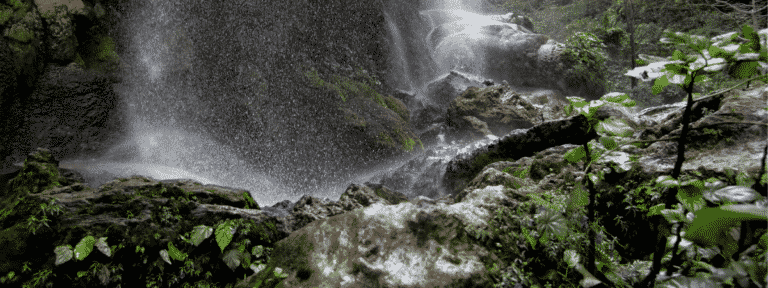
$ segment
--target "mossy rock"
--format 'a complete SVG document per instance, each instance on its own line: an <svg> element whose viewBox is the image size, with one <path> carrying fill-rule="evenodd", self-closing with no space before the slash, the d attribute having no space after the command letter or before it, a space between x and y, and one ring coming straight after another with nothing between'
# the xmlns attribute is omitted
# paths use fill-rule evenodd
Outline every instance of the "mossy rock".
<svg viewBox="0 0 768 288"><path fill-rule="evenodd" d="M34 153L30 154L28 158L25 160L24 165L18 176L11 180L11 191L18 193L28 193L35 194L54 187L61 186L61 182L66 182L65 178L61 176L58 170L58 161L56 161L47 149L38 148Z"/></svg>
<svg viewBox="0 0 768 288"><path fill-rule="evenodd" d="M0 25L4 25L10 20L13 15L13 9L5 5L1 4L0 5Z"/></svg>
<svg viewBox="0 0 768 288"><path fill-rule="evenodd" d="M405 122L410 122L410 112L403 102L398 99L388 95L388 96L384 97L384 102L387 108L393 111L399 115Z"/></svg>

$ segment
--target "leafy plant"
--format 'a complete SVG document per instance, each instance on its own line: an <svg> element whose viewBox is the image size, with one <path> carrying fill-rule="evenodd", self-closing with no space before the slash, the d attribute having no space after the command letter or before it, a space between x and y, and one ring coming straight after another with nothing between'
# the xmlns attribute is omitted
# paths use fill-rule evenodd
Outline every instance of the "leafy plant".
<svg viewBox="0 0 768 288"><path fill-rule="evenodd" d="M653 93L657 94L671 83L677 84L688 93L688 100L683 115L682 131L678 141L678 157L671 176L664 177L657 180L657 188L678 192L664 194L665 203L649 209L649 215L663 215L666 220L677 227L674 238L671 255L668 262L675 263L678 256L676 252L681 242L681 229L692 220L686 215L687 211L695 212L703 207L701 192L704 183L698 180L681 183L677 180L680 174L691 112L693 84L708 80L708 72L715 71L724 67L723 63L738 59L746 59L734 56L735 52L728 52L718 47L713 46L709 40L680 33L668 33L668 37L665 41L683 46L695 52L699 57L687 55L676 49L671 59L659 73L647 73L642 76L655 79ZM622 145L639 143L618 143L614 137L629 134L625 132L615 133L615 129L606 129L604 122L594 117L596 111L607 101L629 106L635 105L626 95L613 95L612 99L602 99L588 102L574 97L569 98L571 104L565 107L565 111L569 116L574 109L587 117L590 125L603 135L599 140L602 147L586 143L564 155L565 159L572 162L585 161L585 183L577 186L577 191L581 191L585 185L589 192L588 210L589 222L594 223L594 183L605 178L601 172L591 173L589 165ZM764 211L734 212L730 218L719 210L704 210L699 215L704 215L694 227L689 229L692 239L702 239L701 231L721 231L707 225L723 227L733 223L731 219L739 219L748 217L763 217ZM618 278L612 276L613 272L603 274L592 266L597 255L593 228L589 232L590 246L586 270L576 264L578 258L570 254L566 260L584 275L586 282L598 281L615 285L621 284ZM755 63L744 65L741 71L748 76L757 72L755 64L759 61L767 61L768 57L764 49L759 48L759 39L747 25L742 31L749 42L741 45L739 51L743 53L753 53L747 59ZM671 233L662 231L665 235L660 235L651 270L639 286L643 287L651 287L654 283L667 247L667 236ZM723 217L705 217L715 213ZM676 198L680 203L673 209ZM640 75L631 71L627 75ZM733 245L729 245L728 251L733 250ZM712 62L713 57L722 57ZM592 284L581 282L586 287ZM604 260L599 263L608 264ZM759 56L753 56L759 51Z"/></svg>

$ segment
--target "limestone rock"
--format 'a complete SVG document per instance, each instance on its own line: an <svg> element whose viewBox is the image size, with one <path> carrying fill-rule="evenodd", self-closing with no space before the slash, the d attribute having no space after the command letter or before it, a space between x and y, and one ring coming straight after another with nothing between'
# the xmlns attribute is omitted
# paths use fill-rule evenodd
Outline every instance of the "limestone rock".
<svg viewBox="0 0 768 288"><path fill-rule="evenodd" d="M289 286L297 285L310 286L337 285L341 287L376 286L420 287L434 285L488 286L491 281L484 266L486 259L495 259L492 252L470 240L466 240L459 231L465 226L484 227L491 216L490 210L507 202L506 189L498 185L470 192L463 202L450 205L441 204L419 207L410 203L391 205L376 203L368 207L312 223L297 231L277 244L275 248L275 266L291 268L282 270L289 274L282 284Z"/></svg>

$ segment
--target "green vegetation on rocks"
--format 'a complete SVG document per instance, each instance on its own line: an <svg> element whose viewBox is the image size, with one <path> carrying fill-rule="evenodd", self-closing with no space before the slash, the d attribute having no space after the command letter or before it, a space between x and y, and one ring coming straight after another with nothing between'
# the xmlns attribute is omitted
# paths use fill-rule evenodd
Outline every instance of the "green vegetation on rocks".
<svg viewBox="0 0 768 288"><path fill-rule="evenodd" d="M27 43L31 41L35 36L34 32L30 30L23 25L18 23L12 26L8 31L8 36L15 40L20 41L18 42Z"/></svg>
<svg viewBox="0 0 768 288"><path fill-rule="evenodd" d="M5 25L10 19L13 14L13 10L10 7L0 4L0 25Z"/></svg>

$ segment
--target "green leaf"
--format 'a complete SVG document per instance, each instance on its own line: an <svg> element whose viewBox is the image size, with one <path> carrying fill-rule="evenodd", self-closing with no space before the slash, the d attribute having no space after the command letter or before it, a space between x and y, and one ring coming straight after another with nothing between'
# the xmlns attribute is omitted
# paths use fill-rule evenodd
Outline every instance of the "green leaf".
<svg viewBox="0 0 768 288"><path fill-rule="evenodd" d="M72 246L70 245L64 245L60 246L57 246L54 250L54 251L56 255L55 265L59 265L64 263L72 259L73 255Z"/></svg>
<svg viewBox="0 0 768 288"><path fill-rule="evenodd" d="M659 204L649 208L648 216L660 215L665 208L665 204Z"/></svg>
<svg viewBox="0 0 768 288"><path fill-rule="evenodd" d="M704 207L706 203L702 196L701 188L691 187L689 186L678 189L677 198L683 206L686 209L692 212L698 211ZM699 180L702 184L704 182Z"/></svg>
<svg viewBox="0 0 768 288"><path fill-rule="evenodd" d="M255 257L257 257L257 258L262 256L264 251L264 247L261 245L259 245L254 247L253 246L251 254Z"/></svg>
<svg viewBox="0 0 768 288"><path fill-rule="evenodd" d="M569 104L569 105L564 106L564 112L566 116L570 116L573 110L573 106Z"/></svg>
<svg viewBox="0 0 768 288"><path fill-rule="evenodd" d="M176 248L172 243L173 242L168 242L168 252L169 256L178 261L184 261L188 255L185 253L183 253Z"/></svg>
<svg viewBox="0 0 768 288"><path fill-rule="evenodd" d="M600 142L605 148L609 150L613 149L617 147L617 143L616 142L613 138L603 136L605 137L600 137Z"/></svg>
<svg viewBox="0 0 768 288"><path fill-rule="evenodd" d="M566 220L561 213L556 211L547 209L541 213L536 215L536 219L540 230L542 235L540 241L545 244L549 234L554 235L557 239L562 240L568 235L568 229L567 225Z"/></svg>
<svg viewBox="0 0 768 288"><path fill-rule="evenodd" d="M89 236L84 237L75 247L74 251L75 257L78 260L82 260L86 257L92 252L94 243L96 242L94 237L89 235Z"/></svg>
<svg viewBox="0 0 768 288"><path fill-rule="evenodd" d="M569 197L570 201L568 204L568 210L570 211L579 207L583 207L589 204L588 192L583 188L581 183L577 183L575 188Z"/></svg>
<svg viewBox="0 0 768 288"><path fill-rule="evenodd" d="M216 236L216 240L223 254L224 248L231 242L234 235L236 231L235 227L233 227L231 221L227 221L220 223L217 227L215 232Z"/></svg>
<svg viewBox="0 0 768 288"><path fill-rule="evenodd" d="M678 206L674 209L662 209L661 213L669 223L682 223L686 222L686 219L683 208L682 206L676 205Z"/></svg>
<svg viewBox="0 0 768 288"><path fill-rule="evenodd" d="M687 55L678 50L675 50L673 53L671 60L685 60ZM671 64L667 64L667 69L669 69Z"/></svg>
<svg viewBox="0 0 768 288"><path fill-rule="evenodd" d="M652 87L652 92L654 95L658 95L664 88L670 84L667 78L667 75L662 75L662 76L656 79Z"/></svg>
<svg viewBox="0 0 768 288"><path fill-rule="evenodd" d="M573 250L566 250L564 254L564 259L567 264L571 267L575 269L583 275L584 279L579 282L584 287L592 287L602 283L601 281L596 278L590 273L586 269L583 265L579 263L581 257Z"/></svg>
<svg viewBox="0 0 768 288"><path fill-rule="evenodd" d="M164 250L159 251L159 253L164 261L169 264L173 264L172 263L169 256L168 251L166 249L162 249Z"/></svg>
<svg viewBox="0 0 768 288"><path fill-rule="evenodd" d="M665 64L665 68L664 70L680 75L687 75L688 70L688 66L686 65L681 64L677 63L668 63L670 64Z"/></svg>
<svg viewBox="0 0 768 288"><path fill-rule="evenodd" d="M198 246L201 242L211 236L213 232L213 228L205 225L200 225L193 228L193 232L191 238L192 243L194 246Z"/></svg>
<svg viewBox="0 0 768 288"><path fill-rule="evenodd" d="M528 243L532 246L530 247L535 249L536 243L537 245L537 240L531 236L530 231L525 228L526 227L521 227L522 233L524 237L528 242Z"/></svg>
<svg viewBox="0 0 768 288"><path fill-rule="evenodd" d="M564 159L572 163L575 163L580 161L585 158L586 158L586 154L584 149L582 145L572 149L564 154Z"/></svg>
<svg viewBox="0 0 768 288"><path fill-rule="evenodd" d="M683 82L683 83L685 87L690 87L692 85L691 80L692 82L692 78L690 74L688 76L687 74Z"/></svg>
<svg viewBox="0 0 768 288"><path fill-rule="evenodd" d="M95 245L99 250L101 252L105 255L109 257L111 257L111 250L109 246L106 241L107 239L107 237L100 237L96 243L95 244Z"/></svg>
<svg viewBox="0 0 768 288"><path fill-rule="evenodd" d="M736 53L730 53L725 50L713 45L708 48L709 53L712 58L722 58L731 57Z"/></svg>
<svg viewBox="0 0 768 288"><path fill-rule="evenodd" d="M656 180L656 187L673 188L675 188L679 186L679 182L675 179L672 177L668 175L662 175L664 176L659 176Z"/></svg>
<svg viewBox="0 0 768 288"><path fill-rule="evenodd" d="M240 252L235 249L229 249L225 255L224 254L223 260L228 267L233 270L237 268L240 264L241 263L240 259L241 257Z"/></svg>
<svg viewBox="0 0 768 288"><path fill-rule="evenodd" d="M731 228L736 226L740 221L749 220L768 220L768 211L755 205L742 204L736 205L728 205L712 208L705 208L695 212L695 217L693 222L687 230L684 237L702 247L709 247L717 245L724 245L730 242L726 232Z"/></svg>
<svg viewBox="0 0 768 288"><path fill-rule="evenodd" d="M746 52L742 49L742 53L749 53L756 52L760 51L760 41L758 33L755 32L753 28L748 25L744 25L742 28L742 33L744 38L750 41L739 48L745 47Z"/></svg>
<svg viewBox="0 0 768 288"><path fill-rule="evenodd" d="M627 94L617 94L613 95L609 94L607 94L603 96L599 99L601 100L614 103L621 103L630 98Z"/></svg>
<svg viewBox="0 0 768 288"><path fill-rule="evenodd" d="M273 272L275 277L282 279L287 278L288 276L288 274L284 272L282 268L276 267Z"/></svg>
<svg viewBox="0 0 768 288"><path fill-rule="evenodd" d="M755 61L750 61L748 62L739 62L732 64L729 71L729 75L737 79L746 79L751 77L759 73L759 63Z"/></svg>

